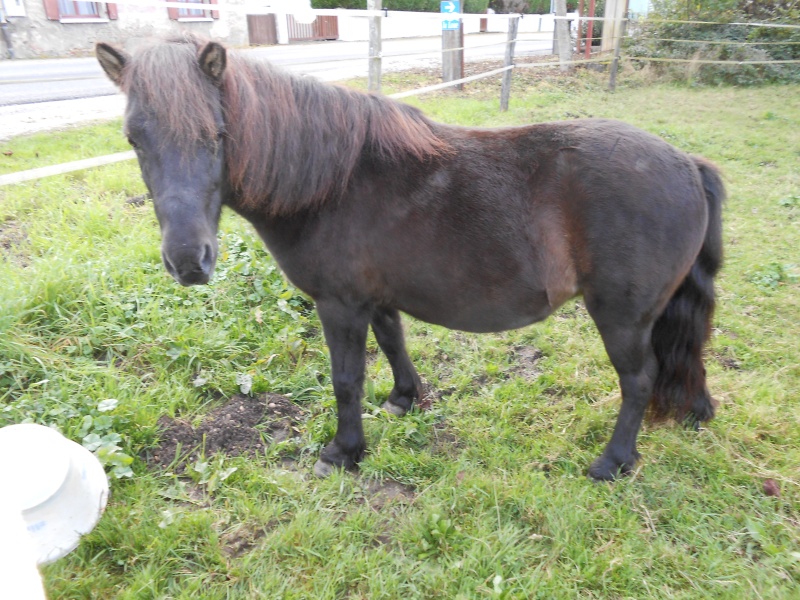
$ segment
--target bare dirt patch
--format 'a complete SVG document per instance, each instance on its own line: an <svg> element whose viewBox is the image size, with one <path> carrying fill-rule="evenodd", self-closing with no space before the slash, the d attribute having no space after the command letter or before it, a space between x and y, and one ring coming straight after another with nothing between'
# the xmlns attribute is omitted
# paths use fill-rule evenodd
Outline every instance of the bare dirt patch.
<svg viewBox="0 0 800 600"><path fill-rule="evenodd" d="M515 366L509 370L510 374L518 376L528 381L534 381L540 376L542 372L538 365L539 360L544 357L542 351L531 346L519 346L514 349L514 358Z"/></svg>
<svg viewBox="0 0 800 600"><path fill-rule="evenodd" d="M266 393L256 397L236 395L226 404L207 414L195 428L187 421L162 417L158 423L160 430L160 444L144 457L151 468L166 468L171 466L177 473L185 470L186 463L221 452L229 456L250 455L261 453L266 445L279 443L299 434L298 426L304 419L304 411L284 396Z"/></svg>
<svg viewBox="0 0 800 600"><path fill-rule="evenodd" d="M364 493L365 499L371 508L377 511L381 510L393 503L407 504L411 502L415 499L416 495L414 488L396 481L387 479L366 481L364 487Z"/></svg>
<svg viewBox="0 0 800 600"><path fill-rule="evenodd" d="M0 223L0 256L5 257L22 267L28 266L27 254L24 252L23 247L27 241L27 235L22 226L13 221Z"/></svg>
<svg viewBox="0 0 800 600"><path fill-rule="evenodd" d="M433 455L441 455L456 459L465 446L455 433L451 429L446 422L437 422L433 428L433 439L430 444L430 450Z"/></svg>
<svg viewBox="0 0 800 600"><path fill-rule="evenodd" d="M242 526L223 533L220 537L220 544L223 554L229 558L238 558L252 550L267 533L267 529L263 527L254 527Z"/></svg>

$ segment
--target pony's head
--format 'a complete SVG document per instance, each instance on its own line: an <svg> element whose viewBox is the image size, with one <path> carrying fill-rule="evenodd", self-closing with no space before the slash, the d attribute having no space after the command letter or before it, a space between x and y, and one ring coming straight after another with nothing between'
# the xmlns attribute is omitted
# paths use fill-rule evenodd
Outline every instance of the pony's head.
<svg viewBox="0 0 800 600"><path fill-rule="evenodd" d="M108 44L98 43L96 47L97 58L108 77L128 96L124 129L129 141L135 150L144 180L153 200L162 235L162 258L167 271L182 285L206 284L213 273L217 255L216 236L222 203L227 193L224 150L224 123L220 89L226 69L226 49L215 42L200 42L194 38L188 37L142 49L132 55Z"/></svg>

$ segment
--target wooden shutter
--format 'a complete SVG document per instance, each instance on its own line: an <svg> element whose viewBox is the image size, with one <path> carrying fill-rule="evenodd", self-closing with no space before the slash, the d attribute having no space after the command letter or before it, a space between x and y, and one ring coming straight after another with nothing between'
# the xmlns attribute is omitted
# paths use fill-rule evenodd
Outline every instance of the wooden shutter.
<svg viewBox="0 0 800 600"><path fill-rule="evenodd" d="M167 10L169 19L173 20L177 20L179 17L179 9L177 8L168 7ZM174 0L172 1L176 1L178 0Z"/></svg>
<svg viewBox="0 0 800 600"><path fill-rule="evenodd" d="M109 3L106 4L107 12L107 18L110 20L118 20L118 12L116 4Z"/></svg>
<svg viewBox="0 0 800 600"><path fill-rule="evenodd" d="M60 12L58 2L58 0L44 0L45 13L48 20L60 20Z"/></svg>
<svg viewBox="0 0 800 600"><path fill-rule="evenodd" d="M215 19L219 19L219 11L211 11L211 17ZM218 4L218 0L209 0L209 3L213 5Z"/></svg>

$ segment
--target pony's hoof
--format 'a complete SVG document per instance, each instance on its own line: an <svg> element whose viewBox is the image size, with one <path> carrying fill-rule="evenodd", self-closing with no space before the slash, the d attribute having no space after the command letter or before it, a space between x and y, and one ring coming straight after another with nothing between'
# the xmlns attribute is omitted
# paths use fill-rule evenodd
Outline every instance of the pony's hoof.
<svg viewBox="0 0 800 600"><path fill-rule="evenodd" d="M591 465L588 472L588 476L595 481L613 481L622 476L626 476L632 473L638 458L638 452L636 456L632 461L619 462L603 455L597 458Z"/></svg>
<svg viewBox="0 0 800 600"><path fill-rule="evenodd" d="M335 470L340 467L331 464L318 459L313 468L313 472L316 477L323 479L328 477L333 474Z"/></svg>
<svg viewBox="0 0 800 600"><path fill-rule="evenodd" d="M396 405L387 400L382 406L383 410L390 414L400 417L405 416L408 411L404 408Z"/></svg>

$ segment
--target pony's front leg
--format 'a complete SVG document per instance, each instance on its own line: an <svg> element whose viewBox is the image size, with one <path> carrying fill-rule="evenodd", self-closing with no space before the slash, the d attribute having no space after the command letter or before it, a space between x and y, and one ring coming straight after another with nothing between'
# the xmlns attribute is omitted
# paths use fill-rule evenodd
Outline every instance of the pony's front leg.
<svg viewBox="0 0 800 600"><path fill-rule="evenodd" d="M382 308L376 308L373 314L371 323L376 340L389 361L393 373L394 385L389 397L383 405L384 410L398 416L403 416L410 410L414 402L421 397L421 381L406 351L400 314L396 309Z"/></svg>
<svg viewBox="0 0 800 600"><path fill-rule="evenodd" d="M332 381L337 404L338 424L334 439L322 450L320 458L314 466L314 473L320 477L326 477L336 468L342 467L348 469L354 467L363 457L366 445L363 431L361 402L365 372L366 339L371 313L368 307L354 307L336 300L317 301L317 309L330 352Z"/></svg>

